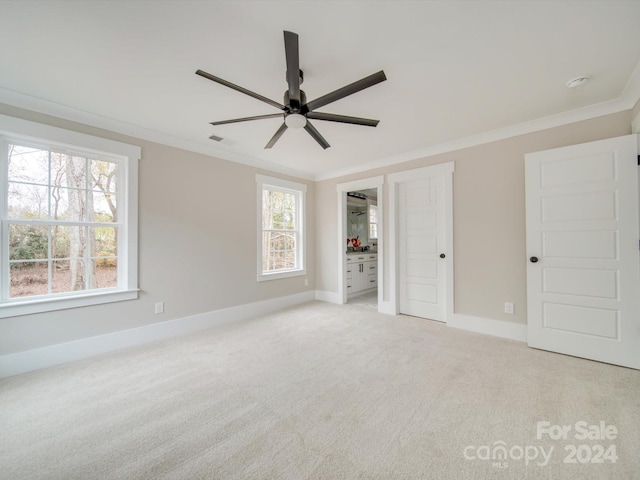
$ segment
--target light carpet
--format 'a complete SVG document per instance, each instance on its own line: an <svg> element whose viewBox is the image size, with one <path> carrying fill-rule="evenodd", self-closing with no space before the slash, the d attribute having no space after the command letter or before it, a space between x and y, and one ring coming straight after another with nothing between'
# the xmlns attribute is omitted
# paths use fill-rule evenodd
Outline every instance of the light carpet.
<svg viewBox="0 0 640 480"><path fill-rule="evenodd" d="M145 346L125 350L0 381L0 479L441 479L640 479L640 375L638 371L532 349L521 343L457 330L435 322L410 317L382 315L363 307L313 302L275 314ZM548 436L567 425L567 439ZM598 438L576 439L583 427Z"/></svg>

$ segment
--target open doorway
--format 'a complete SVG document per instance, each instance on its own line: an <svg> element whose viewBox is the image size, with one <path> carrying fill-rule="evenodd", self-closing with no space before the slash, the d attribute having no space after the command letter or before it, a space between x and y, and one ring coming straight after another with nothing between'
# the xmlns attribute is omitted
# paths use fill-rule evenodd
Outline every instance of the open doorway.
<svg viewBox="0 0 640 480"><path fill-rule="evenodd" d="M347 239L346 237L347 273L346 283L347 293L347 303L352 303L378 310L378 274L378 218L377 189L373 188L347 192L346 205Z"/></svg>
<svg viewBox="0 0 640 480"><path fill-rule="evenodd" d="M339 225L339 290L341 303L358 304L378 311L383 297L383 240L382 217L383 213L382 194L383 176L338 185Z"/></svg>

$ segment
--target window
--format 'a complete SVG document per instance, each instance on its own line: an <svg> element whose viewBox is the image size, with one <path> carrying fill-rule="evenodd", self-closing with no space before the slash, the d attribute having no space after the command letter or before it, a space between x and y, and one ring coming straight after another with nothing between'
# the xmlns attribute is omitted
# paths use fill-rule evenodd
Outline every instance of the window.
<svg viewBox="0 0 640 480"><path fill-rule="evenodd" d="M306 185L257 174L258 192L258 281L268 280L306 274L304 251L304 209L306 189Z"/></svg>
<svg viewBox="0 0 640 480"><path fill-rule="evenodd" d="M137 162L140 156L140 148L9 117L0 116L0 137L2 148L0 183L2 202L0 209L0 233L2 241L0 252L0 317L11 316L137 298Z"/></svg>
<svg viewBox="0 0 640 480"><path fill-rule="evenodd" d="M375 205L369 205L369 239L378 239L378 207Z"/></svg>

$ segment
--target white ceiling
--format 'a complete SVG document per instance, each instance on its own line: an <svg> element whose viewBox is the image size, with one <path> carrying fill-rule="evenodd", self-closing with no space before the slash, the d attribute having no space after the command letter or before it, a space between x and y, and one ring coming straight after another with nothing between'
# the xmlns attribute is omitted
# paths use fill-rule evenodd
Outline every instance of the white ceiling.
<svg viewBox="0 0 640 480"><path fill-rule="evenodd" d="M10 0L1 2L0 57L0 102L21 106L228 159L317 179L411 158L484 134L514 131L513 125L529 128L631 108L640 95L640 1L198 1L41 1ZM310 100L383 69L389 80L326 106L318 111L379 119L377 128L313 121L332 147L323 151L304 130L288 130L271 151L262 149L283 121L272 119L213 127L207 122L277 112L276 108L193 74L198 68L280 102L286 88L283 29L299 33L300 63L305 75L303 87ZM592 80L576 90L566 89L565 82L583 74ZM208 139L212 133L225 138L221 144Z"/></svg>

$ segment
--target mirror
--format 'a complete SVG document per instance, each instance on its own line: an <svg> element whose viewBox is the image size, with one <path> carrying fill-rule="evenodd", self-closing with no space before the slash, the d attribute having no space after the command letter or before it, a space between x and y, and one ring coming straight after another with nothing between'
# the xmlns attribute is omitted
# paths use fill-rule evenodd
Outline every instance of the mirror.
<svg viewBox="0 0 640 480"><path fill-rule="evenodd" d="M348 202L347 206L348 210L347 221L348 238L358 238L363 246L367 246L368 226L368 209L367 205L355 205Z"/></svg>
<svg viewBox="0 0 640 480"><path fill-rule="evenodd" d="M377 239L370 237L371 228L370 223L370 214L369 207L372 205L377 205L377 189L367 189L359 191L348 192L347 197L347 209L346 216L347 224L346 226L347 240L357 238L360 243L357 248L351 243L347 242L347 252L369 250L377 248ZM376 225L375 228L374 232L378 230Z"/></svg>

